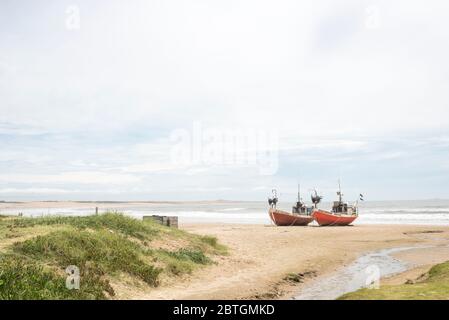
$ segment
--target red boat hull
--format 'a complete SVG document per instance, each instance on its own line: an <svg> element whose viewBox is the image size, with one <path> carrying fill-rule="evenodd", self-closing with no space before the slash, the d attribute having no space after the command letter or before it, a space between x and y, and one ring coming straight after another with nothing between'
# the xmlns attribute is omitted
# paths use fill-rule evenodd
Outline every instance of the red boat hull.
<svg viewBox="0 0 449 320"><path fill-rule="evenodd" d="M326 211L322 210L314 210L312 214L312 215L317 222L320 226L346 226L352 223L358 216L356 215L336 215Z"/></svg>
<svg viewBox="0 0 449 320"><path fill-rule="evenodd" d="M303 215L291 214L287 212L279 210L274 209L270 209L269 211L269 215L274 224L278 226L305 226L312 222L314 218L310 215Z"/></svg>

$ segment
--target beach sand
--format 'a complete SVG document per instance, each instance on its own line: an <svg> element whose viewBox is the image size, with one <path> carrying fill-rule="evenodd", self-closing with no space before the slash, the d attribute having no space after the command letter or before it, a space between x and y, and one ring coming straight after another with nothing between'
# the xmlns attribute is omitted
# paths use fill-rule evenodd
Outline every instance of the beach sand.
<svg viewBox="0 0 449 320"><path fill-rule="evenodd" d="M142 291L145 286L117 285L117 299L280 299L290 299L300 292L302 287L310 285L316 280L336 272L349 264L363 254L387 248L418 246L424 247L395 253L393 256L414 266L405 272L382 279L381 284L397 284L415 280L430 269L432 265L449 260L449 226L383 225L356 225L348 227L276 227L272 225L228 224L184 224L180 223L182 229L199 234L216 236L220 242L229 247L229 255L214 258L216 263L196 271L192 275L173 278L163 278L160 287ZM149 204L160 204L160 202L49 202L34 202L0 203L0 213L13 210L18 212L22 209L83 208L94 210L96 205L102 211L114 206L138 208L148 208ZM296 274L293 281L283 280L290 274Z"/></svg>
<svg viewBox="0 0 449 320"><path fill-rule="evenodd" d="M126 291L117 298L150 299L289 299L299 292L303 286L309 284L316 279L330 274L349 264L362 254L386 248L418 246L426 246L426 249L415 249L395 254L400 258L415 265L411 270L384 280L380 283L402 283L409 279L414 279L427 270L432 264L449 260L449 227L443 226L383 225L358 225L347 227L281 227L256 225L206 224L182 225L184 230L204 235L213 235L229 247L229 255L217 258L214 264L183 278L164 280L160 287L139 293ZM293 273L297 275L296 281L284 280L286 276Z"/></svg>

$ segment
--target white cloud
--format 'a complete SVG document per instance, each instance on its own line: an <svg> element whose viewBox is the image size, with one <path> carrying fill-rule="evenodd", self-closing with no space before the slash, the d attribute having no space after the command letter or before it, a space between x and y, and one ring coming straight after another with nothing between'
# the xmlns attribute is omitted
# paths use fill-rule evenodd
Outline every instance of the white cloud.
<svg viewBox="0 0 449 320"><path fill-rule="evenodd" d="M50 188L2 188L4 189L0 189L0 194L53 194L57 195L66 194L71 194L79 192L79 190L64 189Z"/></svg>
<svg viewBox="0 0 449 320"><path fill-rule="evenodd" d="M445 58L449 52L447 24L442 13L448 8L444 1L430 1L435 10L423 10L419 2L373 2L381 8L382 24L377 30L366 29L364 25L366 3L347 1L337 4L327 1L315 1L313 5L291 1L249 1L243 2L234 1L224 6L216 2L186 5L179 1L157 5L145 2L128 5L116 2L106 11L95 4L83 3L85 15L79 33L50 34L45 37L56 46L52 55L38 46L33 54L37 63L21 59L22 68L14 73L5 87L4 106L0 111L5 118L18 123L33 123L63 130L113 130L144 123L159 123L166 127L191 122L195 116L214 123L224 124L231 121L242 126L278 125L273 119L282 119L282 127L295 128L296 132L319 131L322 135L334 132L372 132L393 131L448 124L447 95L448 83L439 81L445 79ZM323 51L315 46L316 39L323 36L321 29L336 19L335 32L351 35L349 39ZM101 23L96 18L100 11Z"/></svg>
<svg viewBox="0 0 449 320"><path fill-rule="evenodd" d="M0 174L0 182L5 183L35 183L52 184L56 183L71 184L75 183L78 184L117 184L119 185L139 182L140 178L132 175L103 172L66 172L58 174Z"/></svg>
<svg viewBox="0 0 449 320"><path fill-rule="evenodd" d="M397 165L413 151L412 143L433 153L432 157L414 153L413 161L422 161L419 167L432 167L445 162L447 141L443 132L440 137L412 140L422 132L444 131L449 127L449 68L447 63L449 28L447 1L432 0L424 5L419 1L369 1L347 0L340 2L321 0L308 3L291 0L271 1L178 1L160 2L137 0L130 3L111 0L107 7L93 1L78 1L81 11L80 31L66 31L64 24L65 4L45 2L25 11L20 3L0 10L7 13L0 21L0 127L0 184L16 184L3 190L63 190L86 190L91 185L114 185L122 193L149 192L155 185L160 192L171 190L214 190L218 197L233 197L239 190L261 192L256 186L290 184L298 167L316 164L326 168L318 170L320 175L336 176L340 167L359 161L359 167L382 161L385 170L400 171L407 177L417 168ZM209 128L238 128L268 131L275 130L279 133L280 169L277 175L261 178L255 169L236 165L225 167L201 164L174 164L170 158L170 132L179 128L189 129L196 120ZM380 18L377 28L366 28L367 6L378 6ZM397 136L404 136L405 142L395 140ZM386 163L396 163L394 169Z"/></svg>

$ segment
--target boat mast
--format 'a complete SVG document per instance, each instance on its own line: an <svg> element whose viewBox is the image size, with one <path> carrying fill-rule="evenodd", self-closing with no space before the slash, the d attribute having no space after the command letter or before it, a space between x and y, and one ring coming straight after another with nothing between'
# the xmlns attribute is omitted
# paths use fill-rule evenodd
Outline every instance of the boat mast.
<svg viewBox="0 0 449 320"><path fill-rule="evenodd" d="M341 183L340 178L338 181L339 189L338 193L339 197L339 202L342 203L342 198L341 187Z"/></svg>

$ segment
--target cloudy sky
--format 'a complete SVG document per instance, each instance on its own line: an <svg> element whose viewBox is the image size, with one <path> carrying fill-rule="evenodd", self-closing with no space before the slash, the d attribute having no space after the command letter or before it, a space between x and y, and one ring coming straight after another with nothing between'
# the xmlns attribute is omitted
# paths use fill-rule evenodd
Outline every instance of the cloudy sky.
<svg viewBox="0 0 449 320"><path fill-rule="evenodd" d="M292 197L299 177L304 190L316 187L330 199L340 177L349 198L363 192L367 199L400 199L449 198L449 3L445 1L404 1L323 0L313 1L218 0L52 1L1 0L0 6L0 200L67 199L98 200L136 200L265 199L273 186L286 196ZM240 144L221 143L235 138Z"/></svg>

